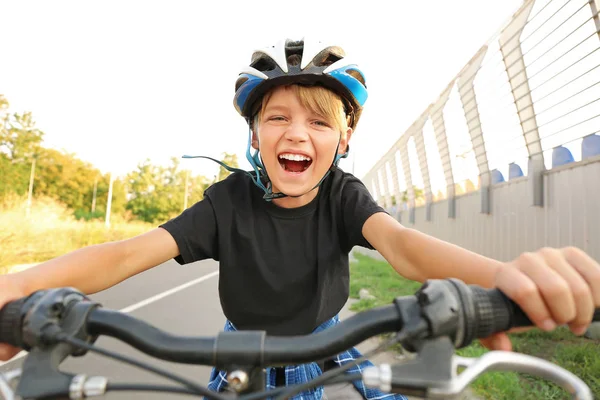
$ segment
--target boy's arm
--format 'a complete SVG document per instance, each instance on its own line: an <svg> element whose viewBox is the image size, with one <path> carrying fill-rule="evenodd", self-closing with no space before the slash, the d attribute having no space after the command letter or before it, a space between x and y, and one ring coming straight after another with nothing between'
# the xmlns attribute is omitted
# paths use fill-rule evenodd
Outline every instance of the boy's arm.
<svg viewBox="0 0 600 400"><path fill-rule="evenodd" d="M179 249L173 237L165 230L161 228L155 228L147 233L125 240L94 245L80 249L48 261L26 270L5 276L14 284L18 286L25 295L41 289L67 286L74 287L87 294L92 294L108 288L126 279L179 255Z"/></svg>
<svg viewBox="0 0 600 400"><path fill-rule="evenodd" d="M486 287L497 287L518 304L538 327L547 330L553 329L558 325L567 324L575 334L583 334L591 321L595 306L600 308L600 265L581 250L571 247L561 249L543 248L534 253L525 253L508 263L504 263L490 259L421 233L415 230L404 228L390 216L384 213L377 213L370 216L363 225L363 235L368 242L382 254L401 275L414 280L439 279L454 277L470 283Z"/></svg>
<svg viewBox="0 0 600 400"><path fill-rule="evenodd" d="M165 230L161 228L156 228L146 233L130 239L90 246L69 253L20 272L0 276L0 308L8 302L41 289L60 287L73 287L87 294L91 294L108 288L130 277L179 255L179 249L173 237ZM8 360L18 353L20 349L0 342L0 361Z"/></svg>
<svg viewBox="0 0 600 400"><path fill-rule="evenodd" d="M427 235L413 229L405 228L389 215L385 213L376 213L367 219L363 227L363 236L392 266L399 274L409 279L422 282L428 279L442 279L450 277L455 277L469 284L477 284L484 287L493 287L495 276L502 263Z"/></svg>

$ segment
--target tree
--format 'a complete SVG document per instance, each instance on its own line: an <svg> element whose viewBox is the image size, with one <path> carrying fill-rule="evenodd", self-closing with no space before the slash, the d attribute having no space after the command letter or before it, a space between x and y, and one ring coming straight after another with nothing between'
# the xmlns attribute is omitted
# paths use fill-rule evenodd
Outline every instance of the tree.
<svg viewBox="0 0 600 400"><path fill-rule="evenodd" d="M473 182L469 179L468 178L465 182L465 192L471 192L477 190L477 189Z"/></svg>
<svg viewBox="0 0 600 400"><path fill-rule="evenodd" d="M72 153L41 147L43 132L37 129L31 112L8 114L9 104L5 97L0 94L0 198L12 192L21 195L27 194L32 168L32 161L35 160L35 179L33 189L33 196L48 196L64 204L73 211L77 218L103 218L106 211L110 176L102 173L92 165L79 159ZM182 210L186 196L190 205L201 200L210 182L204 176L191 176L185 171L180 169L179 160L173 157L169 166L154 166L147 160L139 165L123 179L114 179L113 183L111 213L124 216L128 213L141 220L153 223L164 221L179 214ZM223 161L237 168L237 156L224 153ZM218 176L223 179L230 173L224 169ZM96 194L93 214L94 190ZM188 191L186 195L186 179Z"/></svg>
<svg viewBox="0 0 600 400"><path fill-rule="evenodd" d="M227 165L234 168L239 168L237 156L236 154L230 154L225 152L224 154L223 152L223 159L220 161ZM225 179L225 178L231 174L231 172L227 170L223 167L221 166L218 174L217 181L220 181Z"/></svg>
<svg viewBox="0 0 600 400"><path fill-rule="evenodd" d="M110 173L104 174L95 169L94 177L90 180L91 185L89 190L85 192L83 207L75 210L76 217L88 219L97 219L104 220L108 201L108 194L110 182ZM127 195L127 186L125 180L120 178L113 178L113 185L111 207L111 215L119 215L123 217L127 217L126 213ZM93 185L97 178L96 201L94 210L92 213L93 193Z"/></svg>
<svg viewBox="0 0 600 400"><path fill-rule="evenodd" d="M43 134L40 130L35 127L35 122L30 112L9 114L9 102L2 94L0 96L0 196L4 196L10 193L15 193L21 195L27 191L32 163L38 153Z"/></svg>
<svg viewBox="0 0 600 400"><path fill-rule="evenodd" d="M165 174L164 168L152 165L148 159L143 162L139 164L137 170L128 174L127 179L127 183L129 190L130 199L127 204L127 209L131 211L135 216L144 221L152 223L160 219L168 219L169 208L167 199L160 200L161 191L163 185L162 181Z"/></svg>
<svg viewBox="0 0 600 400"><path fill-rule="evenodd" d="M415 186L413 186L413 190L415 198L415 200L421 200L425 198L424 191L422 188L418 188ZM409 201L408 196L408 189L406 189L402 194L402 201L405 203Z"/></svg>
<svg viewBox="0 0 600 400"><path fill-rule="evenodd" d="M185 187L186 171L179 169L179 160L172 157L170 166L166 167L152 165L149 160L138 165L138 169L127 175L128 194L130 198L126 207L134 215L141 220L152 223L163 222L178 215L182 210ZM203 177L191 177L188 183L189 199L189 204L193 204L202 199L204 191L208 185L208 180Z"/></svg>
<svg viewBox="0 0 600 400"><path fill-rule="evenodd" d="M3 116L0 131L0 149L13 163L27 161L36 154L43 138L43 132L36 128L34 119L30 111L22 114L15 113L11 115L7 113Z"/></svg>
<svg viewBox="0 0 600 400"><path fill-rule="evenodd" d="M434 198L435 201L439 200L443 200L446 197L444 193L440 190L439 189L435 197Z"/></svg>
<svg viewBox="0 0 600 400"><path fill-rule="evenodd" d="M188 194L187 192L188 199L187 203L188 207L200 201L204 198L204 191L209 187L212 182L209 181L209 179L203 176L199 175L200 176L189 176L188 185Z"/></svg>

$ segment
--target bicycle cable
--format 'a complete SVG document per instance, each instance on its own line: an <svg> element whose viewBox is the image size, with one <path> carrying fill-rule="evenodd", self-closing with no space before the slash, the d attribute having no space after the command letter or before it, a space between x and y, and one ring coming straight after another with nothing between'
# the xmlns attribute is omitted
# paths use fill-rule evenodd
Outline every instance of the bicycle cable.
<svg viewBox="0 0 600 400"><path fill-rule="evenodd" d="M286 400L296 394L316 386L327 384L330 379L336 377L341 374L367 360L376 354L399 342L418 336L428 328L424 321L419 321L422 322L410 330L402 330L385 342L374 349L366 353L362 356L343 366L331 370L324 373L320 376L305 383L288 387L289 389L273 400Z"/></svg>
<svg viewBox="0 0 600 400"><path fill-rule="evenodd" d="M132 358L118 354L109 350L93 345L79 339L74 338L61 333L55 336L56 340L70 344L74 346L112 358L123 362L174 381L183 385L194 391L197 395L208 396L218 400L230 400L229 398L214 392L185 378L181 377L159 368L150 365L144 362L136 360Z"/></svg>

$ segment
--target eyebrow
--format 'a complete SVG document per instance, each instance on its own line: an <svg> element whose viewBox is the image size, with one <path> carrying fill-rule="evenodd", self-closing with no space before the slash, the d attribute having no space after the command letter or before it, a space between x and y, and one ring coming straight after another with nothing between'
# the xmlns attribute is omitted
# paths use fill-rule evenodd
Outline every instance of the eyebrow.
<svg viewBox="0 0 600 400"><path fill-rule="evenodd" d="M267 105L266 109L265 107L265 112L268 111L287 111L288 109L288 107L281 105L275 104L277 105Z"/></svg>
<svg viewBox="0 0 600 400"><path fill-rule="evenodd" d="M263 110L263 115L267 113L268 112L288 112L290 108L289 107L282 104L278 104L270 105L270 104ZM328 123L332 123L336 120L335 119L315 112L310 112L310 114L316 117L324 120Z"/></svg>

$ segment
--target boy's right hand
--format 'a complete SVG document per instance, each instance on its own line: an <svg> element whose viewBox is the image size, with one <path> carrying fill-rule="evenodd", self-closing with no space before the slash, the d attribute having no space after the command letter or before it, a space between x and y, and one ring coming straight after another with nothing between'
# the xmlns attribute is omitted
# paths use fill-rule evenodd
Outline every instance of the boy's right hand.
<svg viewBox="0 0 600 400"><path fill-rule="evenodd" d="M20 287L20 286L15 283L11 276L5 275L0 277L0 308L9 302L20 298L26 295ZM4 343L0 343L0 361L7 361L21 351L21 349L15 347Z"/></svg>

